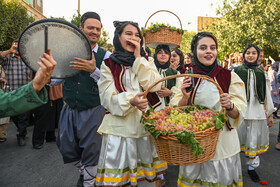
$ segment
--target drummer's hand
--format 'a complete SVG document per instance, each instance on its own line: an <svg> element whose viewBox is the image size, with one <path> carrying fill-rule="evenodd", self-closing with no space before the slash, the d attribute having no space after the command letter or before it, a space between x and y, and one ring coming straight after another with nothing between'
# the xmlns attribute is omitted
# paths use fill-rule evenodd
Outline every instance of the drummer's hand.
<svg viewBox="0 0 280 187"><path fill-rule="evenodd" d="M271 114L268 118L267 126L270 127L272 127L274 124L273 116Z"/></svg>
<svg viewBox="0 0 280 187"><path fill-rule="evenodd" d="M134 97L131 99L130 98L130 103L132 106L136 106L140 111L145 112L146 109L148 104L148 100L145 98L144 100L142 97L144 94L144 92L140 92L142 93L139 93Z"/></svg>
<svg viewBox="0 0 280 187"><path fill-rule="evenodd" d="M162 98L167 97L172 95L174 93L172 91L165 87L162 87L161 90L160 90L157 92L158 96Z"/></svg>
<svg viewBox="0 0 280 187"><path fill-rule="evenodd" d="M43 57L40 57L41 62L37 62L37 63L40 67L36 73L36 74L33 80L33 87L36 92L39 92L45 85L46 84L50 82L50 79L56 65L56 61L53 58L51 54L50 49L48 53L51 55L49 55L45 53L44 52Z"/></svg>
<svg viewBox="0 0 280 187"><path fill-rule="evenodd" d="M140 43L141 41L142 40L138 37L134 37L134 39L128 39L127 41L131 43L135 46L134 54L135 58L141 57L140 53L141 49Z"/></svg>
<svg viewBox="0 0 280 187"><path fill-rule="evenodd" d="M96 70L96 62L94 54L92 52L92 59L90 60L86 60L79 58L75 57L74 59L78 61L71 61L70 63L70 67L73 69L78 70L82 70L87 72L92 73Z"/></svg>
<svg viewBox="0 0 280 187"><path fill-rule="evenodd" d="M230 109L232 107L231 98L229 94L228 93L224 93L220 95L220 99L221 107L228 109Z"/></svg>

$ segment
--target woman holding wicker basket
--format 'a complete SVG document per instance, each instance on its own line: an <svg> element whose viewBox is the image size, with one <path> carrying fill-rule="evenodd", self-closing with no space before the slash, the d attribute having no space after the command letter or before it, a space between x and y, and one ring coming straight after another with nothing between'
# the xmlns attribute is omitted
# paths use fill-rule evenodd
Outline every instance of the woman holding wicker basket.
<svg viewBox="0 0 280 187"><path fill-rule="evenodd" d="M141 121L142 112L146 110L149 100L142 98L144 89L145 91L153 82L161 79L161 78L155 67L153 62L146 61L145 52L142 47L143 43L143 38L137 23L126 21L124 22L113 22L116 28L113 42L115 49L114 53L101 64L101 76L98 84L101 103L108 111L104 118L102 123L98 131L103 134L102 143L96 180L96 186L138 186L145 181L152 182L144 186L155 186L154 182L158 175L166 173L167 169L167 163L163 161L159 160L155 147L148 132L146 132ZM161 89L161 84L159 84L151 91L155 92Z"/></svg>
<svg viewBox="0 0 280 187"><path fill-rule="evenodd" d="M204 79L196 78L192 82L189 76L185 78L181 88L183 96L179 102L179 106L184 106L192 104L205 106L215 111L219 111L223 108L225 108L228 121L220 133L216 149L216 154L211 160L198 164L186 166L180 166L178 181L178 186L243 186L241 164L239 152L240 152L240 148L237 129L242 121L246 111L246 100L244 83L242 81L235 73L223 68L217 64L217 39L212 33L202 32L194 36L191 44L191 48L194 56L192 63L193 73L198 74L207 75L214 79L220 86L224 93L220 95L216 86L212 83ZM194 87L190 92L185 90L189 87Z"/></svg>

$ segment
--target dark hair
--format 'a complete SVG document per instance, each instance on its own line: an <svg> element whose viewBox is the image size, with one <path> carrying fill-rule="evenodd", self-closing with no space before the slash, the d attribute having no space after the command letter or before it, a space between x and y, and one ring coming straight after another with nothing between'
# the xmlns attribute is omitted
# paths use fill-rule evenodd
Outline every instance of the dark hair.
<svg viewBox="0 0 280 187"><path fill-rule="evenodd" d="M192 57L191 53L186 53L185 55L189 56L191 59Z"/></svg>
<svg viewBox="0 0 280 187"><path fill-rule="evenodd" d="M257 51L258 55L257 60L258 60L260 53L260 49L257 45L253 44L247 44L247 45L243 52L243 60L245 60L245 54L248 49L252 47L254 47Z"/></svg>
<svg viewBox="0 0 280 187"><path fill-rule="evenodd" d="M158 53L162 50L161 49L166 53L169 55L169 60L171 57L171 53L170 49L168 45L166 45L160 44L162 45L157 45L156 50L155 48L154 59L158 60L157 59L156 57L157 53Z"/></svg>
<svg viewBox="0 0 280 187"><path fill-rule="evenodd" d="M208 66L205 65L200 62L197 57L197 47L198 41L205 37L209 37L213 39L216 45L216 50L218 49L218 45L216 37L211 33L209 32L198 32L193 38L191 44L191 49L193 53L194 57L192 59L192 63L198 67L198 68L209 76L213 72L216 67L218 63L217 60L217 56L216 58L212 65Z"/></svg>
<svg viewBox="0 0 280 187"><path fill-rule="evenodd" d="M131 25L137 28L138 31L140 36L141 36L141 40L142 38L142 34L140 29L138 25L138 23L130 21L114 21L113 23L116 29L115 32L119 35L121 35L125 27L130 24Z"/></svg>
<svg viewBox="0 0 280 187"><path fill-rule="evenodd" d="M212 33L208 32L200 32L194 36L191 43L191 49L194 55L194 51L196 47L199 40L205 37L209 37L213 39L214 40L216 45L216 49L218 49L218 44L217 39Z"/></svg>
<svg viewBox="0 0 280 187"><path fill-rule="evenodd" d="M143 46L143 37L140 29L138 25L138 23L130 21L114 21L113 23L116 29L115 30L113 41L113 46L114 44L115 49L121 50L120 47L122 48L119 42L119 39L118 38L122 33L124 29L127 25L131 25L137 28L138 34L139 32L139 36L141 40L140 42L140 46Z"/></svg>
<svg viewBox="0 0 280 187"><path fill-rule="evenodd" d="M18 43L18 39L14 40L13 43L16 43L14 42Z"/></svg>
<svg viewBox="0 0 280 187"><path fill-rule="evenodd" d="M223 56L229 58L229 56L230 55L226 54Z"/></svg>
<svg viewBox="0 0 280 187"><path fill-rule="evenodd" d="M84 13L81 17L81 21L80 19L81 23L81 27L84 28L84 22L88 19L90 18L98 20L101 24L101 28L102 26L101 19L99 15L95 12L88 12Z"/></svg>
<svg viewBox="0 0 280 187"><path fill-rule="evenodd" d="M151 52L150 48L146 46L145 49L145 50L149 57L150 55L151 57Z"/></svg>
<svg viewBox="0 0 280 187"><path fill-rule="evenodd" d="M177 70L181 70L184 66L184 55L182 51L178 49L174 49L172 52L174 51L175 52L176 52L180 59L179 64L179 68L178 66Z"/></svg>
<svg viewBox="0 0 280 187"><path fill-rule="evenodd" d="M165 69L169 67L170 65L171 53L170 49L168 45L164 45L160 44L159 46L158 44L155 50L154 57L154 61L157 68L160 68ZM168 61L164 64L163 65L159 63L158 59L157 58L157 54L162 50L169 55L169 57Z"/></svg>

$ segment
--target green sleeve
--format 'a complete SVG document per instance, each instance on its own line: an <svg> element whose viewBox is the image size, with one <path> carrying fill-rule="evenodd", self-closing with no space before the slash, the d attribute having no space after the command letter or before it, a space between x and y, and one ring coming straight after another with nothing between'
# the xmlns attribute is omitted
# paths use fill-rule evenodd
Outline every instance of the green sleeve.
<svg viewBox="0 0 280 187"><path fill-rule="evenodd" d="M26 112L37 107L46 103L48 99L47 91L44 87L40 92L36 93L34 89L31 80L31 82L25 85L18 89L11 92L5 93L1 90L0 91L0 118L8 116L12 116L17 115L21 113Z"/></svg>

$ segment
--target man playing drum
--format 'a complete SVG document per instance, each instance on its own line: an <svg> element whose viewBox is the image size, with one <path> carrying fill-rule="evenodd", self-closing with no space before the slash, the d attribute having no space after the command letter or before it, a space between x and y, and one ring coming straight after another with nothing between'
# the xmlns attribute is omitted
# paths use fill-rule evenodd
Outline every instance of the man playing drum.
<svg viewBox="0 0 280 187"><path fill-rule="evenodd" d="M100 37L102 26L100 16L94 12L85 12L81 18L81 25L80 29L86 34L90 42L93 53L92 60L86 60L75 57L75 61L70 62L70 67L77 70L81 70L81 72L74 76L69 78L66 78L63 87L63 98L66 103L62 109L59 122L57 144L60 151L63 157L64 163L74 163L79 169L81 174L78 182L78 186L93 186L95 182L95 178L97 171L97 167L102 138L100 134L96 132L99 127L105 114L105 109L100 104L99 92L98 89L97 82L100 76L100 66L103 60L109 57L110 53L99 47L97 43Z"/></svg>

